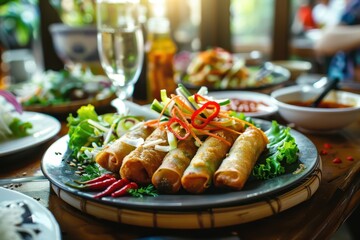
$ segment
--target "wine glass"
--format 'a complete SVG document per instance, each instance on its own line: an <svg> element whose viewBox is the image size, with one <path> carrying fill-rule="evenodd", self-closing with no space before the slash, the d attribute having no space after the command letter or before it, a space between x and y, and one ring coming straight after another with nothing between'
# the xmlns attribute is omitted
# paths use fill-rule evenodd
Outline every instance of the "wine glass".
<svg viewBox="0 0 360 240"><path fill-rule="evenodd" d="M131 98L134 90L134 86L138 79L141 71L144 54L144 42L142 30L139 20L139 10L140 4L138 0L97 0L97 25L98 49L100 57L100 61L103 69L112 82L115 87L118 98L122 100Z"/></svg>

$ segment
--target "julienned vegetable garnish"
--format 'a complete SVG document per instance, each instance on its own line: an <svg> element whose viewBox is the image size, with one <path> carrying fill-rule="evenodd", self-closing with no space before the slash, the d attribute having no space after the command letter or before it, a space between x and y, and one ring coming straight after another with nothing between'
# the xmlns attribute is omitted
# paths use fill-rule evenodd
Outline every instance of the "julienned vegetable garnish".
<svg viewBox="0 0 360 240"><path fill-rule="evenodd" d="M217 102L211 101L209 101L203 104L203 105L192 114L191 119L192 126L198 129L202 129L208 125L215 117L217 117L220 111L220 106ZM201 117L202 114L207 115L209 109L213 111L209 115L205 117Z"/></svg>
<svg viewBox="0 0 360 240"><path fill-rule="evenodd" d="M294 138L290 135L290 128L281 126L274 120L270 129L264 132L258 128L253 120L241 113L223 110L220 106L227 105L228 99L213 99L207 95L207 89L201 88L198 93L192 95L185 87L180 84L175 94L167 95L165 90L161 90L161 100L154 100L150 108L160 113L159 119L145 120L136 116L122 116L115 114L98 115L92 105L80 107L77 118L71 115L68 117L69 135L69 147L72 159L77 159L77 166L84 170L81 174L82 181L67 184L81 190L87 190L100 191L93 197L97 198L108 197L118 197L129 194L136 197L141 197L145 195L156 196L160 186L170 189L171 179L164 179L163 184L158 185L149 179L165 160L168 155L173 159L182 158L182 160L197 158L211 147L211 152L216 155L220 148L224 155L214 157L221 159L227 158L226 151L230 156L235 150L229 151L236 139L243 135L247 142L265 141L257 149L253 162L257 161L253 170L254 177L263 180L275 177L286 172L287 166L297 162L299 150ZM152 170L146 169L141 163L131 163L132 159L136 162L139 157L149 159L151 165L156 167ZM219 166L204 163L192 165L192 168L212 167L208 173L213 174ZM267 151L258 159L261 152L265 149L267 143ZM174 161L171 165L182 164L187 164ZM133 174L127 174L131 169L136 170ZM89 182L83 180L97 178ZM155 179L162 178L160 173ZM192 191L182 185L186 191ZM211 180L207 183L210 187ZM215 187L221 185L215 183ZM195 150L190 152L190 148ZM251 174L251 169L247 172Z"/></svg>
<svg viewBox="0 0 360 240"><path fill-rule="evenodd" d="M230 145L224 138L213 133L213 131L222 129L227 131L234 132L241 134L232 127L235 123L245 125L247 124L252 125L251 123L247 122L240 118L221 111L220 104L217 100L213 100L198 93L193 95L181 84L178 85L180 86L176 89L177 95L173 94L169 98L166 94L166 91L162 91L162 97L161 102L155 99L150 107L162 115L159 119L146 122L147 125L152 126L157 125L159 126L167 124L169 130L176 136L178 140L183 140L185 137L192 136L199 146L203 144L201 138L204 136L212 136ZM206 90L201 89L199 92L206 94ZM177 123L177 129L173 128L173 123ZM223 104L227 102L226 100L222 100Z"/></svg>

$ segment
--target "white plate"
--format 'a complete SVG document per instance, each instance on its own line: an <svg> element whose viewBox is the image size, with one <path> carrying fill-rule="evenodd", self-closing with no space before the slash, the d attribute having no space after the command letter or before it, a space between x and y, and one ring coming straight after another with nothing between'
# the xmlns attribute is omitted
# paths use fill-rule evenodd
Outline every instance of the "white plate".
<svg viewBox="0 0 360 240"><path fill-rule="evenodd" d="M22 217L22 221L20 227L25 229L28 231L40 230L36 235L36 240L46 240L50 239L55 240L61 240L61 232L58 224L56 220L50 211L38 202L32 198L16 191L7 189L0 187L0 204L2 208L10 203L15 204L22 204L26 207L21 209L26 210ZM6 223L8 229L12 230L10 220L8 224L5 219L1 219ZM18 205L16 205L15 209L19 209ZM27 237L23 239L28 239Z"/></svg>
<svg viewBox="0 0 360 240"><path fill-rule="evenodd" d="M33 127L29 131L29 136L13 139L2 140L0 143L0 157L1 157L17 152L31 148L41 144L50 139L58 133L61 129L61 125L59 121L55 118L51 116L45 114L34 112L27 112L25 111L21 117L23 121L32 123Z"/></svg>
<svg viewBox="0 0 360 240"><path fill-rule="evenodd" d="M208 95L218 99L223 99L227 98L232 99L248 100L262 102L266 104L267 106L262 108L257 112L249 112L243 113L247 116L252 117L264 117L269 116L277 112L278 111L278 107L271 101L271 97L268 95L260 93L248 91L219 91L217 92L209 92Z"/></svg>

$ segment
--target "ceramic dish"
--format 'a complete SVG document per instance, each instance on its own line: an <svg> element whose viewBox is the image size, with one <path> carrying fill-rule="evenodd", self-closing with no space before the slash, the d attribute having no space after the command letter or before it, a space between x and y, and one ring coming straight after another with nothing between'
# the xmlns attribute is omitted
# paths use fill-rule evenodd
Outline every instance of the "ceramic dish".
<svg viewBox="0 0 360 240"><path fill-rule="evenodd" d="M56 135L60 131L61 125L59 121L55 118L51 116L42 113L30 112L23 112L22 120L32 123L33 128L29 130L29 135L25 137L13 139L14 138L0 141L0 157L2 157L28 149L39 145L47 141Z"/></svg>
<svg viewBox="0 0 360 240"><path fill-rule="evenodd" d="M344 108L336 107L315 107L299 106L289 103L293 101L298 102L304 102L313 101L320 95L323 90L315 88L311 86L303 86L299 85L278 89L271 93L272 100L279 108L279 113L287 122L296 124L294 125L304 131L319 133L332 133L338 131L356 121L356 120L360 114L360 94L351 93L346 91L333 90L327 94L323 101L334 104L344 104L349 106Z"/></svg>
<svg viewBox="0 0 360 240"><path fill-rule="evenodd" d="M243 87L233 87L223 88L213 87L207 86L210 91L214 91L235 90L258 90L272 88L280 85L283 84L289 80L290 76L290 72L286 69L280 66L276 66L274 65L271 71L270 76L272 78L270 82L265 82L255 83L254 81L250 81ZM190 83L186 80L186 75L183 73L178 75L177 80L178 83L182 83L185 86L190 90L198 90L201 86L197 86ZM252 74L255 74L258 70L259 72L260 68L252 66L248 68L251 69ZM248 80L243 80L246 81Z"/></svg>
<svg viewBox="0 0 360 240"><path fill-rule="evenodd" d="M311 62L299 60L280 60L276 61L272 61L271 63L275 65L283 67L289 70L291 75L290 78L293 82L294 81L301 75L310 71L312 67L312 66Z"/></svg>
<svg viewBox="0 0 360 240"><path fill-rule="evenodd" d="M63 103L49 106L35 105L27 106L23 106L23 110L29 111L40 112L50 114L64 114L75 113L81 106L90 104L94 106L97 109L110 106L111 101L115 98L115 95L113 95L108 97L100 99L96 99L96 98L73 101L68 103Z"/></svg>
<svg viewBox="0 0 360 240"><path fill-rule="evenodd" d="M156 228L181 229L205 229L229 226L246 223L274 215L278 215L279 213L310 199L317 190L321 181L322 175L321 160L318 164L313 172L299 184L292 188L273 196L253 202L227 207L213 207L205 209L199 209L192 211L186 211L182 210L176 211L157 210L131 209L122 208L115 205L111 205L93 201L67 191L52 184L53 191L64 201L70 205L83 212L101 219L112 221L117 223Z"/></svg>
<svg viewBox="0 0 360 240"><path fill-rule="evenodd" d="M256 110L255 112L244 111L245 116L256 117L266 117L271 115L277 112L278 110L278 106L271 102L271 97L268 95L260 93L245 91L220 91L218 92L209 92L209 94L208 95L213 97L217 99L232 99L236 101L236 100L245 101L244 105L248 105L251 104L255 106ZM239 109L243 109L241 108L236 108Z"/></svg>
<svg viewBox="0 0 360 240"><path fill-rule="evenodd" d="M66 160L68 158L67 145L68 136L64 136L51 145L43 156L41 168L44 174L50 181L54 185L60 189L84 199L97 202L106 205L113 205L120 208L133 209L155 210L174 211L187 211L214 208L227 207L257 201L269 197L293 187L298 184L313 172L319 160L317 149L310 140L300 133L296 131L290 132L295 138L300 150L300 162L305 165L305 169L298 174L291 173L296 169L291 169L288 173L272 179L263 181L252 179L249 180L242 191L222 192L213 190L201 195L195 195L182 192L182 193L171 195L162 194L157 197L145 197L141 198L127 197L116 198L106 197L96 200L93 197L94 193L80 191L74 188L69 187L64 183L74 180L74 173L76 169L70 166ZM271 126L271 122L262 120L256 120L264 130ZM292 167L297 168L297 164Z"/></svg>
<svg viewBox="0 0 360 240"><path fill-rule="evenodd" d="M61 240L61 232L58 224L52 213L38 202L32 198L16 191L7 189L0 187L0 207L2 214L9 214L10 217L2 219L2 223L6 224L7 231L10 235L9 231L17 229L23 229L28 232L30 232L36 237L32 238L30 234L24 234L24 239L49 240L47 239L57 240ZM16 226L12 226L11 218L16 217L14 215L23 213L20 218L20 220ZM8 205L11 204L11 207Z"/></svg>

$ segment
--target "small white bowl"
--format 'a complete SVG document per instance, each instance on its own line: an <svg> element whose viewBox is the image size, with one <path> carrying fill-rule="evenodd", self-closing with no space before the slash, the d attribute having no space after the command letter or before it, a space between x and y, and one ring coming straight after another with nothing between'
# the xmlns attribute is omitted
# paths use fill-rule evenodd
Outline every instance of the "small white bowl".
<svg viewBox="0 0 360 240"><path fill-rule="evenodd" d="M74 27L59 23L54 24L50 25L49 29L52 36L54 47L56 52L59 57L65 63L73 62L74 63L85 63L90 62L99 61L99 56L97 48L97 31L96 26L88 26Z"/></svg>
<svg viewBox="0 0 360 240"><path fill-rule="evenodd" d="M281 60L277 61L272 61L271 63L275 65L281 66L290 71L291 77L290 75L290 80L294 81L300 76L303 74L307 73L312 69L312 65L311 63L307 61L297 60Z"/></svg>
<svg viewBox="0 0 360 240"><path fill-rule="evenodd" d="M353 107L341 108L317 108L296 106L286 103L290 101L303 101L314 100L321 93L322 89L317 89L311 86L301 86L297 85L276 90L271 93L272 101L278 106L280 115L289 123L294 123L296 127L314 132L325 133L339 130L354 122L359 117L360 109L360 95L344 91L334 90L327 94L324 100L336 102L338 103L351 105Z"/></svg>

